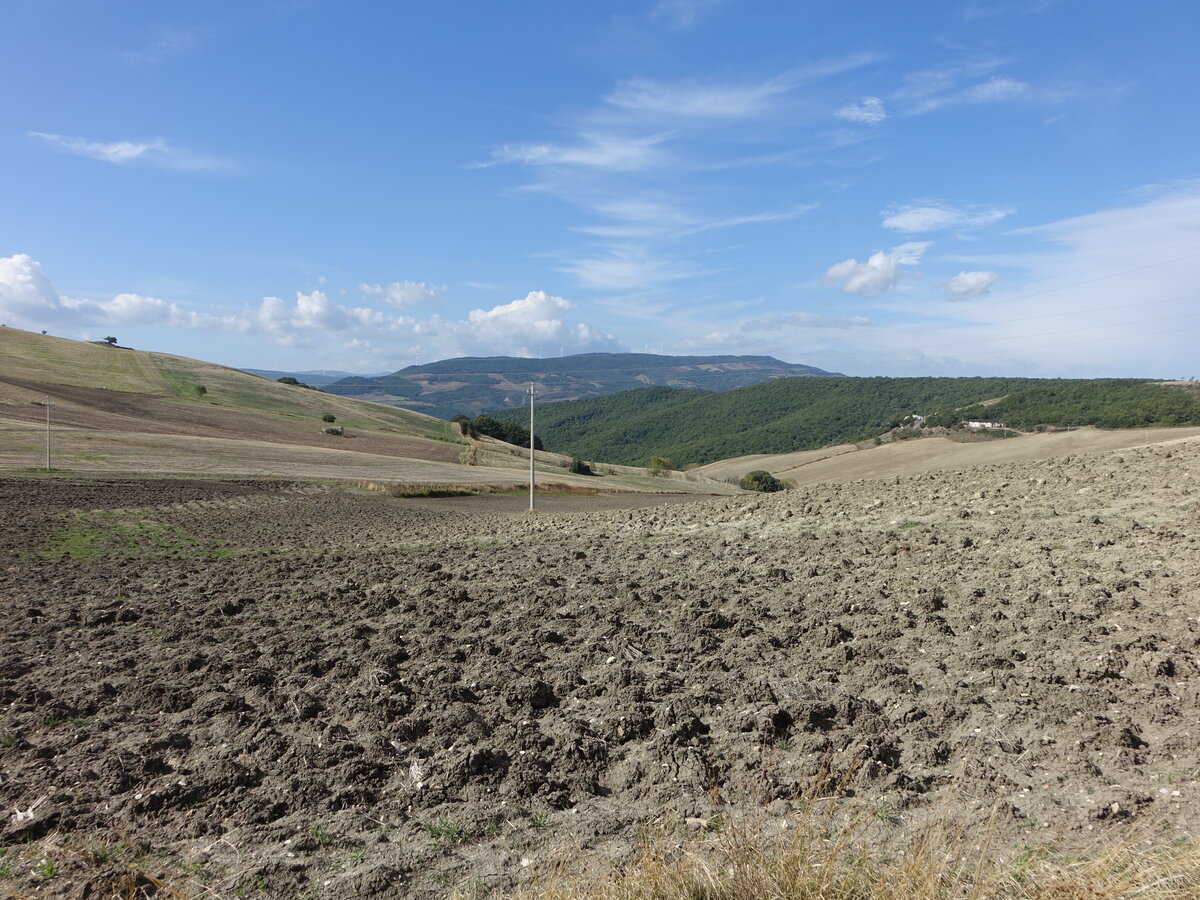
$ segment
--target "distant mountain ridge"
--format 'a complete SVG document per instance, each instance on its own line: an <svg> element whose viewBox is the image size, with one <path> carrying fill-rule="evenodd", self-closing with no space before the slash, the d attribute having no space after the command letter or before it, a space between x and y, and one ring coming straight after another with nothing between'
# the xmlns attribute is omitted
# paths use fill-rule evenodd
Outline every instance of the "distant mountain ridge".
<svg viewBox="0 0 1200 900"><path fill-rule="evenodd" d="M656 386L723 391L783 378L844 376L811 366L784 362L769 356L672 356L643 353L593 353L540 359L513 357L464 357L411 366L385 376L352 376L322 386L327 392L390 404L446 418L460 412L472 417L478 413L521 404L531 382L537 384L540 402L548 403L602 396L641 387Z"/></svg>
<svg viewBox="0 0 1200 900"><path fill-rule="evenodd" d="M240 367L240 371L246 372L273 380L277 380L282 377L293 377L312 386L319 387L350 377L375 377L370 375L359 375L355 373L333 370L310 370L302 371L280 370L266 370L254 368Z"/></svg>

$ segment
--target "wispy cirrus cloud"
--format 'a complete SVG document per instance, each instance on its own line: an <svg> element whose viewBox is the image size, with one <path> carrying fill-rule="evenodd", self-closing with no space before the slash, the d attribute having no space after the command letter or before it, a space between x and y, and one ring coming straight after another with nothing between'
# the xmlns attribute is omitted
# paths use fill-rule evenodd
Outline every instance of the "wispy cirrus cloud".
<svg viewBox="0 0 1200 900"><path fill-rule="evenodd" d="M761 116L770 110L774 99L790 91L795 85L794 80L785 75L753 83L705 83L693 81L663 82L646 79L634 79L620 83L605 99L606 103L624 110L666 119L683 118L708 119L735 119Z"/></svg>
<svg viewBox="0 0 1200 900"><path fill-rule="evenodd" d="M144 165L186 172L227 172L237 168L232 161L198 154L173 145L163 138L156 138L148 140L123 140L107 142L81 137L35 131L27 131L26 135L72 155L122 166L131 165Z"/></svg>
<svg viewBox="0 0 1200 900"><path fill-rule="evenodd" d="M121 51L116 54L118 60L131 66L156 65L172 59L188 55L202 48L210 38L208 30L197 27L185 27L170 25L161 28L139 47Z"/></svg>
<svg viewBox="0 0 1200 900"><path fill-rule="evenodd" d="M873 96L866 96L858 103L845 106L835 112L836 116L845 120L868 125L877 125L888 117L884 103L880 98Z"/></svg>
<svg viewBox="0 0 1200 900"><path fill-rule="evenodd" d="M993 224L1013 213L1012 209L974 205L958 206L939 200L929 200L921 202L890 207L882 213L883 217L882 223L885 228L904 233L918 233L952 229L967 229L983 227Z"/></svg>
<svg viewBox="0 0 1200 900"><path fill-rule="evenodd" d="M730 0L658 0L650 14L652 19L663 21L670 27L677 30L686 30L695 26L702 17L710 11L726 4Z"/></svg>
<svg viewBox="0 0 1200 900"><path fill-rule="evenodd" d="M501 145L492 152L492 163L519 163L529 166L562 166L614 171L636 171L664 163L668 159L663 147L669 138L667 134L633 136L616 134L586 133L580 135L576 143L568 144L534 143Z"/></svg>

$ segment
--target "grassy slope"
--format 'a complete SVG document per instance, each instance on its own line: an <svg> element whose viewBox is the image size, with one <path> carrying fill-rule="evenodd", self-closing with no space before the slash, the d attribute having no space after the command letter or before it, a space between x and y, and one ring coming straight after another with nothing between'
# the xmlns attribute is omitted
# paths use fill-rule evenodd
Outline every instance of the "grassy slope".
<svg viewBox="0 0 1200 900"><path fill-rule="evenodd" d="M42 335L5 327L0 330L0 376L53 384L61 384L145 394L185 405L231 408L294 420L318 420L326 413L334 414L339 424L365 431L381 431L439 440L451 438L450 424L419 413L282 384L227 367L174 355L124 349ZM202 385L208 393L200 396L196 389Z"/></svg>
<svg viewBox="0 0 1200 900"><path fill-rule="evenodd" d="M1018 428L1039 424L1092 424L1109 427L1200 424L1200 400L1191 392L1137 380L1070 381L1011 378L804 378L779 380L716 394L657 387L585 400L550 404L539 410L539 434L547 447L584 458L637 465L653 454L671 457L677 465L754 454L786 453L866 439L887 430L908 414L944 415L948 423L962 418L962 408L1005 395L1003 402L976 410L978 414L1001 419L1011 413ZM497 418L523 421L525 411L495 412Z"/></svg>

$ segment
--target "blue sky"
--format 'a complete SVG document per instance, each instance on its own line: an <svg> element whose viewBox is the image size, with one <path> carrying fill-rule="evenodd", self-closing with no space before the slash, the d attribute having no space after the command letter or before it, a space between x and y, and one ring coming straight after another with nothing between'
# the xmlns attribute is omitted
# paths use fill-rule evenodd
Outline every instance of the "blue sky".
<svg viewBox="0 0 1200 900"><path fill-rule="evenodd" d="M1089 0L924 0L920 3L723 0L393 3L245 0L183 4L132 0L6 0L0 98L0 321L70 337L118 336L122 343L242 366L379 372L454 355L547 355L598 350L765 354L857 375L1196 376L1194 347L1200 334L1200 128L1194 36L1200 32L1200 5L1165 0L1133 6Z"/></svg>

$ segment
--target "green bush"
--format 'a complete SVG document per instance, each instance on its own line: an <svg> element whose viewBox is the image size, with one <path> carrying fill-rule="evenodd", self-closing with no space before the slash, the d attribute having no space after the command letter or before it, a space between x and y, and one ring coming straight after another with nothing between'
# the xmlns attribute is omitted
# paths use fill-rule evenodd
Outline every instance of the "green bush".
<svg viewBox="0 0 1200 900"><path fill-rule="evenodd" d="M764 470L755 470L744 475L739 482L739 486L744 490L760 492L777 492L785 489L785 485L778 479L770 473Z"/></svg>
<svg viewBox="0 0 1200 900"><path fill-rule="evenodd" d="M340 426L329 426L322 429L323 433L330 435L339 436L344 435L344 428Z"/></svg>
<svg viewBox="0 0 1200 900"><path fill-rule="evenodd" d="M331 413L327 413L322 416L322 421L329 423L334 423L336 420L336 416Z"/></svg>
<svg viewBox="0 0 1200 900"><path fill-rule="evenodd" d="M596 474L587 463L577 458L573 458L570 463L568 469L570 473L579 475L592 476Z"/></svg>

